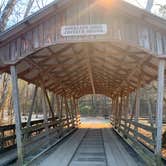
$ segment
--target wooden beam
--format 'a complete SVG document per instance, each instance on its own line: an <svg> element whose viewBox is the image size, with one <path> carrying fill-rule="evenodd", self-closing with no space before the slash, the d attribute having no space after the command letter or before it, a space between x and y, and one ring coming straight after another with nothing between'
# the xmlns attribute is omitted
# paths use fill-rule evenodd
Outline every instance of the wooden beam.
<svg viewBox="0 0 166 166"><path fill-rule="evenodd" d="M163 107L164 91L164 76L165 64L165 60L159 60L158 73L158 88L157 105L156 116L157 114L156 122L157 128L156 145L155 151L157 162L157 164L160 165L161 163L161 156L162 140L162 128L163 112Z"/></svg>
<svg viewBox="0 0 166 166"><path fill-rule="evenodd" d="M57 108L56 106L57 110L57 114L59 119L59 124L58 128L59 126L58 131L58 137L60 138L63 134L63 129L62 125L63 127L62 120L62 115L63 117L62 112L62 105L64 104L60 104L63 102L63 97L61 96L56 95L56 104Z"/></svg>
<svg viewBox="0 0 166 166"><path fill-rule="evenodd" d="M47 143L46 141L47 147L50 143L49 132L48 121L47 108L46 103L45 88L44 83L45 82L41 81L41 86L42 94L41 92L42 98L42 106L44 118L45 133L46 139L47 137Z"/></svg>
<svg viewBox="0 0 166 166"><path fill-rule="evenodd" d="M16 136L17 148L18 164L19 166L23 165L23 156L24 158L23 150L22 133L21 115L20 112L19 97L18 82L17 75L16 66L11 66L10 68L12 84L12 91L13 103L15 119Z"/></svg>
<svg viewBox="0 0 166 166"><path fill-rule="evenodd" d="M135 110L136 108L135 113L135 121L139 122L138 121L140 113L140 86L138 86L138 88L136 90L136 103Z"/></svg>
<svg viewBox="0 0 166 166"><path fill-rule="evenodd" d="M93 94L97 93L95 92L95 88L93 76L91 64L90 55L92 52L90 51L92 51L89 45L88 44L85 46L85 50L88 50L86 51L87 61L87 66L90 79L92 90Z"/></svg>
<svg viewBox="0 0 166 166"><path fill-rule="evenodd" d="M124 133L124 137L126 137L127 125L128 116L129 112L129 96L128 94L125 98L125 105L124 112L125 124Z"/></svg>
<svg viewBox="0 0 166 166"><path fill-rule="evenodd" d="M135 120L138 124L139 120L140 112L140 83L139 83L137 88L136 91L136 96L135 109L134 107L135 111ZM137 140L138 131L138 127L136 125L134 129L135 130L134 135Z"/></svg>
<svg viewBox="0 0 166 166"><path fill-rule="evenodd" d="M30 108L27 122L27 126L30 126L32 114L34 110L35 101L37 93L38 88L39 87L35 86L34 93L32 99L32 103Z"/></svg>
<svg viewBox="0 0 166 166"><path fill-rule="evenodd" d="M51 104L48 94L46 89L44 89L45 96L48 103L49 108L52 116L52 120L55 121L55 118L54 111Z"/></svg>
<svg viewBox="0 0 166 166"><path fill-rule="evenodd" d="M151 55L147 55L147 57L145 58L141 58L140 61L139 60L135 67L135 69L130 71L128 74L128 75L125 80L122 81L122 82L116 90L115 88L115 93L119 90L121 89L119 88L123 88L122 87L126 82L128 84L129 81L132 76L142 68L142 66L152 59L152 56Z"/></svg>
<svg viewBox="0 0 166 166"><path fill-rule="evenodd" d="M26 60L28 64L32 65L34 67L39 70L40 74L42 74L43 77L43 75L56 82L60 85L59 86L63 87L61 88L65 90L64 88L68 89L69 88L65 86L63 82L62 82L60 77L56 75L49 73L48 71L46 74L45 70L42 69L40 65L31 59L27 58ZM57 78L58 79L53 78L56 76Z"/></svg>
<svg viewBox="0 0 166 166"><path fill-rule="evenodd" d="M65 96L64 98L65 109L66 113L67 123L68 129L70 127L69 120L72 118L69 110L68 102Z"/></svg>

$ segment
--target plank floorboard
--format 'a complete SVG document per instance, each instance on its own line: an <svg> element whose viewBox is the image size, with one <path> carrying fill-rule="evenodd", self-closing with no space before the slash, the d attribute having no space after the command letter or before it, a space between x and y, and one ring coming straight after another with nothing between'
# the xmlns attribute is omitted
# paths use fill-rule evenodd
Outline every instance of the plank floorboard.
<svg viewBox="0 0 166 166"><path fill-rule="evenodd" d="M73 135L58 148L50 154L44 159L37 164L40 166L60 166L69 166L67 165L74 166L143 166L135 159L134 155L131 155L131 151L128 150L128 145L124 145L121 139L115 133L112 128L105 128L101 129L80 129L76 131Z"/></svg>
<svg viewBox="0 0 166 166"><path fill-rule="evenodd" d="M56 166L54 165L61 166L67 166L71 159L74 154L75 151L79 145L86 132L86 129L82 129L77 131L65 142L55 151L51 154L38 165L41 166Z"/></svg>
<svg viewBox="0 0 166 166"><path fill-rule="evenodd" d="M108 163L108 166L138 166L136 162L133 158L134 157L130 156L126 149L124 147L119 140L119 139L111 129L103 129L103 136L105 149Z"/></svg>

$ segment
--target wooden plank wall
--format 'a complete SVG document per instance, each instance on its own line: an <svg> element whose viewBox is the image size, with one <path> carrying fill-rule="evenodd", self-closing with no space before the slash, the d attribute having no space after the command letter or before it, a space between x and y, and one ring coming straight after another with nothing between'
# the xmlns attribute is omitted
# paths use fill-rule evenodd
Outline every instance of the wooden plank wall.
<svg viewBox="0 0 166 166"><path fill-rule="evenodd" d="M53 45L58 43L77 42L84 42L88 41L92 42L101 41L120 42L124 43L124 46L131 45L137 46L146 49L150 52L154 54L163 55L166 53L166 32L163 30L149 24L143 19L136 19L134 16L130 15L124 11L115 9L113 8L109 9L97 3L96 4L96 0L86 0L82 1L74 0L70 5L60 9L55 9L55 12L48 16L43 17L41 20L36 23L26 22L27 25L21 33L16 33L12 39L6 40L0 44L0 54L1 62L10 63L20 59L43 47L47 47L49 45ZM108 33L105 35L92 36L62 37L61 34L61 27L65 25L77 25L80 24L107 24L108 28Z"/></svg>

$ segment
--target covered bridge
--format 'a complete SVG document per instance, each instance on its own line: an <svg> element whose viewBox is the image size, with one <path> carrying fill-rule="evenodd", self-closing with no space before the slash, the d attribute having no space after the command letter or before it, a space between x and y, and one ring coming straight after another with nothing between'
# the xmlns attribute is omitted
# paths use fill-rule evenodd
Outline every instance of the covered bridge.
<svg viewBox="0 0 166 166"><path fill-rule="evenodd" d="M138 142L139 137L152 144L154 155L156 162L160 163L161 152L162 122L164 83L164 77L166 50L166 21L145 11L120 0L60 0L52 3L38 12L28 17L16 25L7 30L0 35L0 73L4 72L11 73L13 89L13 100L16 123L16 134L18 157L20 163L23 163L25 152L24 146L27 132L32 132L33 126L21 126L21 119L18 95L19 91L18 88L17 79L20 78L39 87L43 90L43 111L45 115L44 125L46 134L53 128L49 127L50 123L55 127L55 123L59 123L53 115L51 122L48 118L44 108L45 98L47 90L61 96L65 99L67 123L68 127L71 125L70 118L76 119L78 107L77 101L81 97L88 94L104 94L112 99L112 119L113 126L127 137L130 135L132 141ZM156 111L156 122L153 127L144 125L138 122L139 108L139 89L152 81L158 79L158 97ZM137 91L135 106L130 119L128 113L128 103L130 92ZM150 139L138 133L138 128L142 128L149 131L154 136ZM69 112L68 101L71 98L71 109ZM123 109L125 115L124 119L121 118ZM134 129L129 128L134 125ZM128 134L133 131L133 135ZM31 136L28 140L32 140Z"/></svg>

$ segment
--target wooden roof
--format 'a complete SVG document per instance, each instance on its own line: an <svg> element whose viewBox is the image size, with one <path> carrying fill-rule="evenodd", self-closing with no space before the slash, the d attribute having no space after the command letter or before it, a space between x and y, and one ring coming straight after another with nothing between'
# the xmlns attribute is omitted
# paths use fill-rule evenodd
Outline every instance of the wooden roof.
<svg viewBox="0 0 166 166"><path fill-rule="evenodd" d="M1 72L9 72L9 66L12 64L17 64L18 77L40 86L40 82L44 81L46 88L58 94L62 95L80 97L84 95L93 93L100 94L104 94L111 97L121 94L126 94L137 88L139 83L142 86L157 78L157 68L159 55L164 57L166 50L166 22L159 18L129 4L118 0L83 0L62 0L52 4L35 14L22 21L22 22L0 35L0 68ZM75 36L65 37L61 35L61 27L65 25L84 25L87 24L106 24L108 28L107 34L103 35Z"/></svg>

